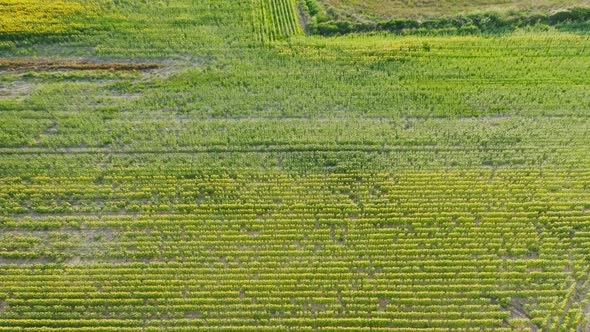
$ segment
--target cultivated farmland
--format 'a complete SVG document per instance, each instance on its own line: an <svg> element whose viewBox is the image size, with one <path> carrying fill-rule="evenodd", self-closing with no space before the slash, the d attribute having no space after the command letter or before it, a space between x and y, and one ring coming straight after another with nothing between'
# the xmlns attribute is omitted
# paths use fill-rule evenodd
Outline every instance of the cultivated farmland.
<svg viewBox="0 0 590 332"><path fill-rule="evenodd" d="M509 31L420 29L343 34L337 15L323 27L335 24L340 30L321 37L310 28L328 8L323 2L283 0L54 1L0 0L0 213L0 331L588 331L590 327L590 40L583 1L571 3L576 9L553 23L515 26Z"/></svg>

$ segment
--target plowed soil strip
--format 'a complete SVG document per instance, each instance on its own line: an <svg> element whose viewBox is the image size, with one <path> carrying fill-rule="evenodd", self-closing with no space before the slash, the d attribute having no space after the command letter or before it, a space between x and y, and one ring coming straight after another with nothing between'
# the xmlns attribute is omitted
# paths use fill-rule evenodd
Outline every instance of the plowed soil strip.
<svg viewBox="0 0 590 332"><path fill-rule="evenodd" d="M103 62L105 63L82 61L24 61L4 60L0 60L0 70L18 71L21 70L34 70L38 71L47 70L103 70L126 71L147 70L161 68L161 65L156 63L115 63Z"/></svg>

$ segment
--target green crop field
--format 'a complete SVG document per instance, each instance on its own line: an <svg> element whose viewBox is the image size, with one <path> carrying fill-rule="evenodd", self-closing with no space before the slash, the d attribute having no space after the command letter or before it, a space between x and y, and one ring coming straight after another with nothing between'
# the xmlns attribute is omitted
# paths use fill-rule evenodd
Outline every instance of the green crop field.
<svg viewBox="0 0 590 332"><path fill-rule="evenodd" d="M0 331L425 331L515 331L590 332L590 12L585 1L542 1L531 16L490 26L477 16L468 25L435 27L395 21L365 25L331 10L327 1L269 0L0 0ZM406 19L422 7L425 14L463 13L485 2L447 1L431 7L414 0ZM383 14L403 2L369 1L386 5ZM533 2L497 3L504 9Z"/></svg>

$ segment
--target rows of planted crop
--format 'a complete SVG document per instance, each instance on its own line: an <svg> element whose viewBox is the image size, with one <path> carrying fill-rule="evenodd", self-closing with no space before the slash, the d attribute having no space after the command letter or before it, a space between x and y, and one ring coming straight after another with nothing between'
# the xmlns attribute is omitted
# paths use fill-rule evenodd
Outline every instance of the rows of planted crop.
<svg viewBox="0 0 590 332"><path fill-rule="evenodd" d="M303 32L297 11L297 4L296 0L252 0L253 12L253 16L252 20L254 25L254 31L260 41L265 42L269 42L278 39L282 39L293 35L300 34Z"/></svg>
<svg viewBox="0 0 590 332"><path fill-rule="evenodd" d="M0 324L6 327L103 328L127 326L132 330L147 327L235 328L246 325L252 330L265 326L285 328L379 328L386 330L457 328L494 328L579 326L588 289L586 272L590 221L588 217L588 171L565 171L486 170L476 171L316 174L299 175L279 173L201 174L188 178L148 175L91 177L58 177L4 178L2 193L7 201L21 198L21 205L56 200L60 206L94 206L93 214L64 215L41 211L25 216L10 212L2 218L0 295L4 309L0 316ZM111 202L137 203L140 209L124 206L113 210ZM151 211L145 206L158 206L166 201L167 211Z"/></svg>
<svg viewBox="0 0 590 332"><path fill-rule="evenodd" d="M34 306L37 301L74 305L81 298L90 298L84 312L85 317L95 317L112 307L118 307L118 298L137 299L130 311L156 310L157 303L142 303L138 301L157 297L186 304L193 303L210 316L222 314L207 305L212 297L219 300L218 305L245 302L244 313L231 311L222 315L249 314L269 315L270 303L289 305L291 299L318 299L329 308L344 310L344 317L366 317L372 311L377 316L393 317L402 310L414 313L435 311L444 316L453 305L468 305L471 313L481 302L478 298L485 294L487 304L493 304L496 299L509 303L511 297L542 298L543 305L534 310L543 318L552 308L552 303L563 296L569 284L564 266L568 266L567 250L547 239L548 247L542 246L538 257L531 257L483 252L477 247L502 245L501 241L493 241L494 232L512 227L523 227L521 221L502 226L481 223L479 229L489 228L488 232L475 232L469 228L457 227L457 241L468 240L463 246L449 246L447 226L434 227L425 222L414 222L410 232L403 225L380 230L372 224L348 222L344 231L337 227L335 239L329 226L307 227L305 222L287 224L268 221L257 223L272 230L242 231L244 221L195 222L199 217L186 216L187 221L162 218L168 225L154 228L139 227L129 220L119 224L131 230L117 229L108 246L113 248L110 257L88 257L64 266L48 264L41 276L37 268L30 271L28 267L7 265L6 273L21 273L19 280L8 277L4 287L12 296L6 300L8 307L17 311L6 318L27 317L40 318ZM93 286L80 289L71 288L65 294L58 290L78 282ZM131 318L132 313L114 311L109 317ZM533 235L531 230L520 233L511 231L510 236L527 237ZM428 243L445 242L447 248L435 250ZM507 316L497 308L487 314L491 317ZM391 309L391 314L379 313L379 305ZM166 309L177 313L182 309L171 306ZM42 282L48 287L26 285ZM209 277L218 281L211 285ZM155 217L146 217L145 224ZM421 317L410 313L406 317ZM472 317L464 312L460 317ZM259 305L251 309L250 303ZM551 255L543 254L546 248ZM365 240L367 234L374 235Z"/></svg>
<svg viewBox="0 0 590 332"><path fill-rule="evenodd" d="M190 176L156 175L109 175L69 177L63 176L3 177L0 182L2 214L101 212L188 212L201 210L205 207L238 210L313 210L329 203L330 208L345 215L351 211L362 212L377 209L383 213L399 214L421 212L425 203L430 211L439 213L451 211L458 206L473 213L506 211L583 213L589 206L588 170L556 171L510 170L481 170L483 171L410 172L406 171L392 174L357 174L351 173L327 175L248 174L230 173L209 174L205 173L194 173Z"/></svg>
<svg viewBox="0 0 590 332"><path fill-rule="evenodd" d="M529 170L544 164L550 170L562 170L557 166L562 164L565 170L585 168L589 157L582 145L578 147L544 150L516 148L501 150L494 149L418 148L382 150L322 151L253 151L201 152L190 151L182 152L149 152L112 153L105 151L82 151L68 150L52 152L42 151L35 151L10 154L6 152L0 160L0 169L6 177L20 177L24 179L37 176L89 176L99 182L101 177L106 175L135 176L167 175L182 178L189 178L204 172L232 174L240 173L235 168L241 166L246 173L265 171L278 172L284 171L293 172L327 171L336 172L344 172L355 170L375 172L380 171L388 172L393 168L405 170L420 170L453 169L471 167L489 169L514 167L518 169Z"/></svg>
<svg viewBox="0 0 590 332"><path fill-rule="evenodd" d="M266 325L275 327L325 327L335 325L335 329L376 326L386 329L469 327L545 326L549 329L582 327L588 291L586 275L589 218L588 169L580 168L567 170L502 168L431 170L398 169L382 173L361 172L292 174L273 172L203 170L173 158L135 168L128 164L96 166L105 172L82 176L22 175L2 177L2 234L0 241L4 278L2 325L37 328L70 326L79 330L95 325L115 329L125 326L135 329L158 322L159 327L172 325L235 328L246 324L253 331ZM66 166L51 163L35 171L44 174ZM87 167L95 159L79 157L71 159ZM68 285L85 286L62 291Z"/></svg>
<svg viewBox="0 0 590 332"><path fill-rule="evenodd" d="M584 135L590 124L589 118L572 118L516 117L475 119L356 119L352 118L332 119L327 118L314 120L300 118L296 119L211 119L207 120L193 119L150 119L137 116L106 120L94 115L78 119L66 112L50 118L15 117L10 114L0 114L4 124L4 131L0 133L0 151L15 153L33 151L49 151L68 148L81 151L92 149L124 152L165 150L172 152L179 150L283 149L300 150L305 147L313 151L331 148L331 150L404 148L421 147L501 149L512 148L540 149L563 148L564 143L568 143L568 149L585 145ZM544 143L540 147L534 143Z"/></svg>
<svg viewBox="0 0 590 332"><path fill-rule="evenodd" d="M476 265L469 256L462 259L453 256L453 249L449 248L447 257L433 253L423 262L417 255L374 257L367 253L367 260L357 259L355 254L328 256L319 251L312 256L304 251L293 253L297 257L317 262L286 263L283 259L290 256L271 255L282 249L274 248L234 253L217 249L219 242L202 240L197 243L212 246L209 250L216 254L206 261L187 259L176 264L138 263L103 263L94 269L92 261L81 261L83 265L63 266L46 265L46 275L31 277L22 274L24 266L8 273L8 279L13 272L21 275L18 283L6 283L5 287L13 296L6 300L7 306L16 313L5 315L7 319L26 316L38 319L40 314L34 305L39 303L71 306L85 302L84 317L90 318L99 316L106 311L111 313L107 316L132 319L134 311L157 311L157 301L145 303L146 299L160 298L172 316L183 313L182 306L176 307L174 303L196 305L204 315L257 315L268 316L273 307L271 303L282 304L282 307L307 312L301 303L292 303L292 297L300 302L310 298L336 310L341 309L342 297L347 304L344 317L365 316L374 311L376 316L395 317L432 318L436 313L420 316L420 312L433 310L443 317L456 305L471 311L484 310L482 317L506 317L507 313L497 308L485 314L485 305L475 299L483 294L509 303L511 297L533 297L547 302L535 309L535 314L545 317L552 311L553 303L564 296L564 286L565 272L532 272L526 263L515 259L483 259ZM219 307L233 304L246 303L239 310L219 313ZM170 232L167 239L179 242L190 248L192 242ZM531 290L522 289L523 272L536 283ZM385 302L392 312L379 314L379 302ZM553 266L563 254L556 250L556 256L545 257ZM110 309L126 304L129 312ZM40 282L51 288L25 286ZM76 289L77 282L95 286ZM509 285L508 289L498 288L499 280ZM214 285L202 278L212 278L219 281ZM199 257L201 252L188 253L188 257ZM461 313L457 317L474 318L469 314ZM55 318L68 316L57 311ZM65 293L58 290L69 286L69 290ZM407 315L398 313L405 310L411 310ZM256 261L248 261L252 256L257 257ZM359 245L373 245L362 241ZM471 325L478 325L477 321L471 321ZM371 273L371 265L377 266ZM128 299L119 304L121 298ZM65 279L61 272L67 272ZM244 261L236 264L236 259ZM494 303L486 299L485 303Z"/></svg>
<svg viewBox="0 0 590 332"><path fill-rule="evenodd" d="M0 331L438 331L584 331L589 326L590 158L588 151L588 94L590 50L587 35L540 31L498 36L393 37L384 35L319 38L301 36L296 0L171 0L167 1L93 1L101 15L75 14L81 33L64 38L60 44L13 35L0 41L0 52L17 58L88 59L99 62L158 63L159 68L143 72L0 67L0 242ZM14 6L30 11L32 0L10 2L8 24L25 17L23 10L12 16ZM64 0L39 4L35 13L54 8L73 3Z"/></svg>
<svg viewBox="0 0 590 332"><path fill-rule="evenodd" d="M157 169L156 173L177 176L191 175L197 169L223 172L227 169L248 168L303 171L328 169L344 172L352 169L387 170L392 168L475 167L537 167L541 165L555 169L566 167L585 168L590 160L587 148L588 119L571 117L555 118L522 117L453 119L320 119L316 120L306 119L273 120L269 119L219 120L159 120L131 121L122 119L106 121L96 118L74 119L71 114L63 114L55 119L29 119L0 114L0 118L6 119L0 132L0 169L4 175L72 175L76 174L93 176L125 173L147 175Z"/></svg>

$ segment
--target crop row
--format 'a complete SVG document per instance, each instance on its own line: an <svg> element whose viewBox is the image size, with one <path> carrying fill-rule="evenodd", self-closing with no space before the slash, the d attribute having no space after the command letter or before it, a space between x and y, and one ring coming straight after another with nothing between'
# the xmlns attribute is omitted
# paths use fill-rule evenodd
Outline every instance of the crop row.
<svg viewBox="0 0 590 332"><path fill-rule="evenodd" d="M252 0L254 29L255 32L261 42L266 43L274 40L288 37L292 35L301 34L303 31L297 13L297 0Z"/></svg>

